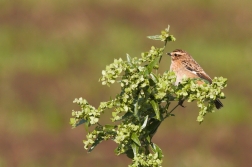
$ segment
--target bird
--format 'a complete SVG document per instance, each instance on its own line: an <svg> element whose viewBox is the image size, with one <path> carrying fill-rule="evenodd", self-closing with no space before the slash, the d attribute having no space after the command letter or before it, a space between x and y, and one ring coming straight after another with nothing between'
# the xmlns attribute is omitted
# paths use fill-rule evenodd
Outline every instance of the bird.
<svg viewBox="0 0 252 167"><path fill-rule="evenodd" d="M180 49L175 49L175 50L169 53L166 54L171 57L171 61L170 70L174 72L176 76L176 80L175 85L178 85L182 80L185 77L193 79L203 79L207 81L211 84L212 83L212 79L211 78L203 69L193 58L192 56L185 51ZM223 105L222 102L218 99L217 98L214 102L216 108L219 109L224 106ZM206 82L199 80L197 80L198 85L199 84L202 84ZM182 107L183 100L181 104L181 101L180 103Z"/></svg>

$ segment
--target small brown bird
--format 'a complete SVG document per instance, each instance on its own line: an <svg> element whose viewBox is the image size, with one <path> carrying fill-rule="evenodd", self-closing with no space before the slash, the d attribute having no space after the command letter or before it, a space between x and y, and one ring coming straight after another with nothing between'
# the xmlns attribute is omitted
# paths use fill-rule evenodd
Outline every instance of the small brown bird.
<svg viewBox="0 0 252 167"><path fill-rule="evenodd" d="M178 85L180 81L181 82L184 77L191 78L201 78L207 80L211 85L212 81L212 80L209 75L205 73L205 72L195 60L186 52L180 49L177 49L170 53L166 53L170 56L171 56L171 63L170 70L174 72L176 75L176 80L175 84ZM215 101L215 105L217 109L219 109L224 106L223 105L219 99L216 99ZM204 82L199 80L198 83L199 84L203 84Z"/></svg>

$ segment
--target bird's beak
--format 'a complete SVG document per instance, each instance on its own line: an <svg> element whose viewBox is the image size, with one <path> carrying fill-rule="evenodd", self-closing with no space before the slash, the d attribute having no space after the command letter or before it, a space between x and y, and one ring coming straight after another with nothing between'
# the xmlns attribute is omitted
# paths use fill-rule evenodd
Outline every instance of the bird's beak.
<svg viewBox="0 0 252 167"><path fill-rule="evenodd" d="M167 55L171 56L171 53L167 53Z"/></svg>

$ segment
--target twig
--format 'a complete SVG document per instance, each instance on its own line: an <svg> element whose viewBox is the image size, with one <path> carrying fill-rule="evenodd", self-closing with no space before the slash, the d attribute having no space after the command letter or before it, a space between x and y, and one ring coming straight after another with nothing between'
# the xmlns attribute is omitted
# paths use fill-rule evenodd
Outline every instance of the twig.
<svg viewBox="0 0 252 167"><path fill-rule="evenodd" d="M167 118L167 116L168 118L170 114L179 106L180 106L180 103L178 103L171 111L167 113L167 114L163 119L163 120Z"/></svg>

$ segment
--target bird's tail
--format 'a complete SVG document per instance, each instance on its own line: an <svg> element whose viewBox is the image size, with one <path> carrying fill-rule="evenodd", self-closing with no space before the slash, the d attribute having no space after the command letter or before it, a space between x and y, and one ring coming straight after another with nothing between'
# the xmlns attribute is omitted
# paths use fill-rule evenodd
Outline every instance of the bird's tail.
<svg viewBox="0 0 252 167"><path fill-rule="evenodd" d="M216 99L214 102L217 109L221 109L219 108L223 107L223 105L219 99Z"/></svg>

